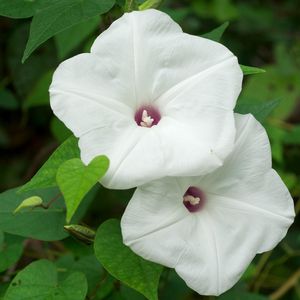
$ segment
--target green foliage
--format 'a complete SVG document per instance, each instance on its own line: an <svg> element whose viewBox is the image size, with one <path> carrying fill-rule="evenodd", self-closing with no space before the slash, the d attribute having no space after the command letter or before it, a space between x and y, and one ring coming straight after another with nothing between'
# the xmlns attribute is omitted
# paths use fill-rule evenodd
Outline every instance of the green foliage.
<svg viewBox="0 0 300 300"><path fill-rule="evenodd" d="M210 39L214 41L219 42L221 39L225 31L228 27L229 26L229 22L226 22L221 25L213 30L207 33L202 35L202 37Z"/></svg>
<svg viewBox="0 0 300 300"><path fill-rule="evenodd" d="M55 117L50 109L48 91L53 72L62 60L82 52L88 52L97 35L104 30L123 13L126 2L126 11L159 7L179 23L185 32L204 37L223 43L245 64L258 66L259 68L241 65L244 75L259 74L255 76L245 76L242 90L235 111L243 114L252 113L265 127L271 140L274 167L285 183L296 201L296 211L299 212L300 183L300 119L299 114L300 76L300 43L296 36L299 17L296 1L273 1L271 6L261 1L205 0L145 0L0 0L0 15L12 18L1 18L0 27L1 48L0 53L0 161L1 177L0 184L2 190L21 185L37 171L36 175L22 187L0 194L0 299L47 299L132 300L155 299L166 300L200 299L205 298L192 292L174 270L164 269L137 256L128 248L123 245L118 221L108 221L100 225L94 247L83 244L93 242L95 232L89 227L96 228L105 220L112 218L120 218L134 190L117 191L107 190L97 183L79 203L70 225L65 225L66 205L57 187L56 177L58 169L66 162L75 158L77 162L80 156L77 140L66 126ZM223 300L264 300L284 286L297 271L300 263L299 257L300 239L299 222L298 218L284 240L266 260L263 256L255 258L236 286L221 296L212 298ZM279 300L295 300L299 298L299 282L294 281ZM47 159L55 141L63 144ZM37 202L26 205L26 201L37 196ZM73 202L82 194L74 192ZM23 204L16 215L12 213ZM46 257L47 261L36 261Z"/></svg>
<svg viewBox="0 0 300 300"><path fill-rule="evenodd" d="M26 208L33 208L39 206L41 206L43 202L42 198L41 198L37 196L32 196L22 201L18 206L13 212L13 214L15 214Z"/></svg>
<svg viewBox="0 0 300 300"><path fill-rule="evenodd" d="M26 108L43 105L49 105L49 96L48 89L52 80L53 73L53 69L44 74L33 88L27 97L24 103L24 107Z"/></svg>
<svg viewBox="0 0 300 300"><path fill-rule="evenodd" d="M39 207L31 209L25 209L14 215L13 213L23 200L33 195L30 193L25 193L20 195L16 193L17 189L12 189L0 194L0 230L8 233L47 241L54 240L59 240L67 236L63 229L65 216L65 210L63 202L61 198L47 209ZM34 191L34 195L38 195L47 203L59 194L58 193L57 189L46 189L42 190L38 190Z"/></svg>
<svg viewBox="0 0 300 300"><path fill-rule="evenodd" d="M0 272L4 271L10 267L15 263L18 261L21 256L23 251L23 247L22 242L23 242L23 238L16 236L8 234L4 234L4 233L0 231Z"/></svg>
<svg viewBox="0 0 300 300"><path fill-rule="evenodd" d="M291 145L300 145L300 127L299 125L294 127L287 132L286 133L283 138L283 143Z"/></svg>
<svg viewBox="0 0 300 300"><path fill-rule="evenodd" d="M30 33L28 42L26 46L22 60L24 62L36 48L51 37L74 25L106 12L111 9L116 0L52 0L51 5L47 5L44 9L39 10L34 14L30 29Z"/></svg>
<svg viewBox="0 0 300 300"><path fill-rule="evenodd" d="M76 158L68 160L65 162L58 168L56 177L57 183L64 196L65 201L67 209L67 214L66 219L69 223L71 219L83 198L94 185L103 177L107 170L109 166L109 161L107 157L103 156L96 156L86 167L80 159Z"/></svg>
<svg viewBox="0 0 300 300"><path fill-rule="evenodd" d="M100 21L99 16L97 16L92 18L73 26L72 27L61 32L55 36L55 42L57 47L57 51L59 59L64 59L77 47L93 32L94 32L99 25Z"/></svg>
<svg viewBox="0 0 300 300"><path fill-rule="evenodd" d="M52 262L45 260L40 260L32 263L23 270L17 274L10 285L5 295L4 300L18 300L33 299L46 300L50 299L63 300L84 300L87 293L87 282L84 274L77 272L71 273L65 280L58 280L58 271L56 267Z"/></svg>
<svg viewBox="0 0 300 300"><path fill-rule="evenodd" d="M130 12L138 9L138 5L136 0L125 0L124 11L125 12Z"/></svg>
<svg viewBox="0 0 300 300"><path fill-rule="evenodd" d="M72 254L68 254L59 258L56 263L58 269L67 270L62 273L60 278L65 279L71 274L75 272L81 272L86 276L88 285L88 294L92 293L97 287L97 285L102 278L104 272L100 264L94 255L88 255L80 257L76 257Z"/></svg>
<svg viewBox="0 0 300 300"><path fill-rule="evenodd" d="M9 75L6 80L13 86L15 92L14 94L18 99L21 105L19 106L25 106L24 101L32 91L33 88L37 86L38 82L45 73L57 66L56 58L54 54L55 50L54 44L50 42L37 53L35 53L27 60L25 64L22 64L21 59L25 48L29 30L29 22L26 22L19 24L20 20L11 33L8 39L6 49L7 53L5 63ZM47 95L48 87L47 87L43 93Z"/></svg>
<svg viewBox="0 0 300 300"><path fill-rule="evenodd" d="M259 103L263 102L267 99L280 99L281 102L276 109L272 115L280 119L284 119L288 117L292 112L295 108L297 104L300 91L300 79L299 75L300 69L296 71L290 69L290 73L286 73L279 64L271 66L265 66L266 73L258 76L251 76L245 85L241 93L241 97L247 99L251 99L252 102Z"/></svg>
<svg viewBox="0 0 300 300"><path fill-rule="evenodd" d="M1 90L0 91L0 108L3 108L7 110L13 110L17 109L19 105L17 100L12 93L8 90L3 89Z"/></svg>
<svg viewBox="0 0 300 300"><path fill-rule="evenodd" d="M78 158L80 155L77 139L73 136L69 137L62 145L58 147L45 163L29 182L24 185L18 192L24 192L32 190L39 188L44 188L53 187L57 186L56 179L56 174L61 164L70 159L74 158Z"/></svg>
<svg viewBox="0 0 300 300"><path fill-rule="evenodd" d="M240 65L240 66L242 70L244 75L248 75L257 74L263 73L267 72L263 69L255 67Z"/></svg>
<svg viewBox="0 0 300 300"><path fill-rule="evenodd" d="M271 100L273 101L268 101L263 103L259 103L259 104L255 103L242 101L238 102L235 108L235 112L242 114L246 114L251 113L258 121L263 122L279 104L281 102L278 100Z"/></svg>
<svg viewBox="0 0 300 300"><path fill-rule="evenodd" d="M40 0L36 1L32 0L0 0L0 15L13 18L25 18L33 16L38 10L39 9L46 6L51 1L49 0Z"/></svg>
<svg viewBox="0 0 300 300"><path fill-rule="evenodd" d="M51 119L50 126L51 132L58 142L62 143L68 138L72 135L72 132L65 126L63 122L61 122L58 118L54 117Z"/></svg>
<svg viewBox="0 0 300 300"><path fill-rule="evenodd" d="M157 300L157 291L160 275L162 271L162 267L161 266L145 260L135 254L127 247L123 244L122 239L119 221L114 219L110 219L102 224L97 231L94 248L96 256L105 269L113 276L130 287L138 291L144 295L150 300Z"/></svg>
<svg viewBox="0 0 300 300"><path fill-rule="evenodd" d="M140 4L138 8L140 9L138 10L144 10L152 8L157 8L162 4L163 0L147 0L145 1L141 4Z"/></svg>
<svg viewBox="0 0 300 300"><path fill-rule="evenodd" d="M234 19L237 17L238 13L237 7L233 4L231 0L225 0L221 1L217 0L205 1L201 1L197 0L199 1L193 1L192 4L193 11L194 11L196 15L202 19L205 18L215 18L216 20L221 22Z"/></svg>
<svg viewBox="0 0 300 300"><path fill-rule="evenodd" d="M233 289L217 298L220 300L267 300L268 298L258 294L241 291Z"/></svg>

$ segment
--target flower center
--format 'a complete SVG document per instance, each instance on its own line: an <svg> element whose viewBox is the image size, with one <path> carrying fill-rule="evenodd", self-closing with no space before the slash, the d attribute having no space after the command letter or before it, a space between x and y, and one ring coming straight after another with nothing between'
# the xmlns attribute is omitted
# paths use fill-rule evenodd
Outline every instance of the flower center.
<svg viewBox="0 0 300 300"><path fill-rule="evenodd" d="M193 213L201 210L203 207L205 203L206 199L204 192L198 188L193 186L190 186L183 196L183 203L189 212Z"/></svg>
<svg viewBox="0 0 300 300"><path fill-rule="evenodd" d="M135 116L135 120L138 126L149 128L152 127L153 125L157 125L161 118L161 116L159 112L155 107L151 106L142 106L136 111Z"/></svg>

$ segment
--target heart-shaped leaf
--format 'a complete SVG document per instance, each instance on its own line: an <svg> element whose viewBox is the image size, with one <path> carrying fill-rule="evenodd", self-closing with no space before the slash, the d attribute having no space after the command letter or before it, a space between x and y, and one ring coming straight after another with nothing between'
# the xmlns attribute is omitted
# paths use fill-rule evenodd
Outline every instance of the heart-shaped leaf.
<svg viewBox="0 0 300 300"><path fill-rule="evenodd" d="M83 273L76 272L72 273L63 281L58 280L58 276L57 267L52 262L45 260L40 260L32 263L20 272L16 276L11 283L4 297L5 300L12 300L35 299L44 300L48 299L65 300L84 300L87 293L87 281Z"/></svg>
<svg viewBox="0 0 300 300"><path fill-rule="evenodd" d="M77 158L71 159L63 163L58 169L56 179L58 185L64 197L67 209L67 214L66 219L69 223L71 219L83 198L94 185L103 177L107 170L109 166L109 159L105 156L96 156L86 167L81 160Z"/></svg>
<svg viewBox="0 0 300 300"><path fill-rule="evenodd" d="M102 224L97 231L94 246L96 256L104 268L113 276L130 287L141 293L150 300L157 300L157 292L160 275L162 271L162 266L146 260L137 255L128 247L123 244L121 233L120 225L118 220L112 219Z"/></svg>

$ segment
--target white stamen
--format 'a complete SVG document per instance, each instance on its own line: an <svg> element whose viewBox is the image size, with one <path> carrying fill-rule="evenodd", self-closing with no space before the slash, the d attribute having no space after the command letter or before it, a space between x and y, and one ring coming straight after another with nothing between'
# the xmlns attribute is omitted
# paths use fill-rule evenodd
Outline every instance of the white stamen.
<svg viewBox="0 0 300 300"><path fill-rule="evenodd" d="M148 114L147 110L143 110L142 117L142 121L140 122L140 126L145 127L151 127L153 123L154 119L149 115Z"/></svg>
<svg viewBox="0 0 300 300"><path fill-rule="evenodd" d="M187 195L183 197L184 201L184 202L188 202L193 205L196 205L200 203L200 199L199 197L195 197L190 195Z"/></svg>

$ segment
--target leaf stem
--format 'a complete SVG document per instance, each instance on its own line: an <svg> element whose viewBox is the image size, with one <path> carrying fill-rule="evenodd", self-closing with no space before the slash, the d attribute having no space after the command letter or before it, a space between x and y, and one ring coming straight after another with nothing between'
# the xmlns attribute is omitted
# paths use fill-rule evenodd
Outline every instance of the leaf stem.
<svg viewBox="0 0 300 300"><path fill-rule="evenodd" d="M62 194L60 193L58 194L54 197L46 204L41 204L41 207L45 209L49 209L54 202L60 198Z"/></svg>

